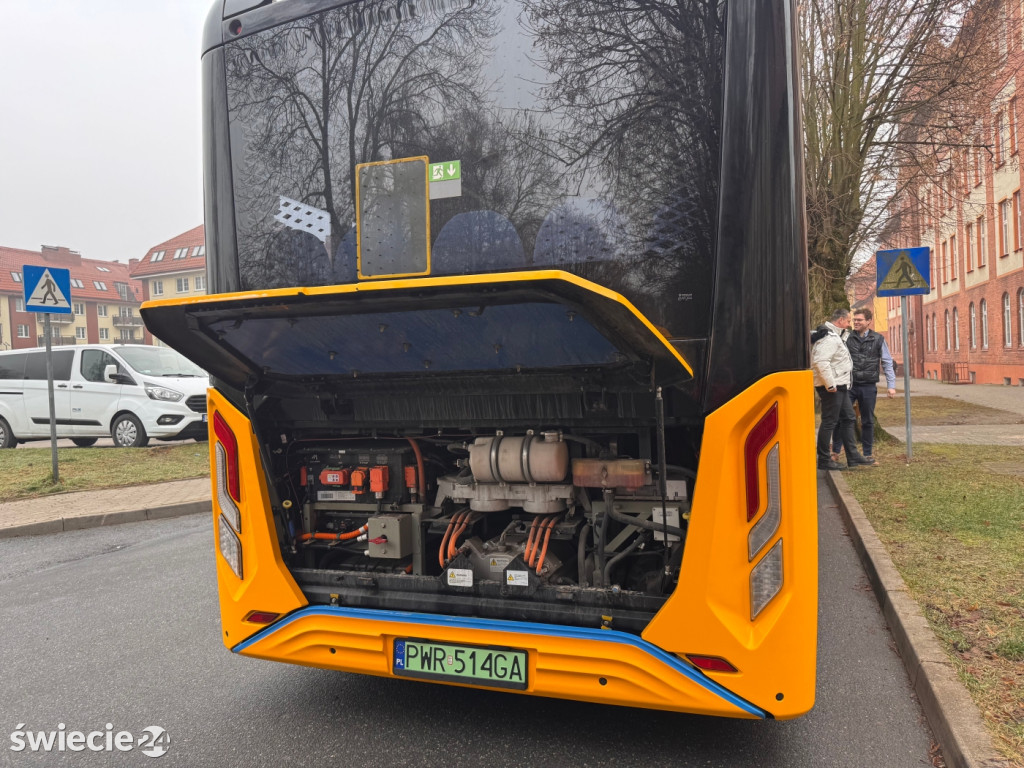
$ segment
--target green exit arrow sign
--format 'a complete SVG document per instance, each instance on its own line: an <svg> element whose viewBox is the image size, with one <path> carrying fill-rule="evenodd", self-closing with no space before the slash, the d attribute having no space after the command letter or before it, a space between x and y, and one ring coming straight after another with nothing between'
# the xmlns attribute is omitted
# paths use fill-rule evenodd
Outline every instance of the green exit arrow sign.
<svg viewBox="0 0 1024 768"><path fill-rule="evenodd" d="M447 181L461 179L461 161L448 161L446 162L434 163L429 166L429 178L430 182Z"/></svg>

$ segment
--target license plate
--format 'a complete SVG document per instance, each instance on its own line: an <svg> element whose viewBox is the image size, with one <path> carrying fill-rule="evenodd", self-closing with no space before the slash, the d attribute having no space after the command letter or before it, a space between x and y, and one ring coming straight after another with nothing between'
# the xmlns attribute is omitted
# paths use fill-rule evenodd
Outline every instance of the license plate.
<svg viewBox="0 0 1024 768"><path fill-rule="evenodd" d="M393 670L396 675L424 679L466 683L496 688L523 690L527 688L528 652L521 650L502 648L446 644L420 640L399 638L393 642Z"/></svg>

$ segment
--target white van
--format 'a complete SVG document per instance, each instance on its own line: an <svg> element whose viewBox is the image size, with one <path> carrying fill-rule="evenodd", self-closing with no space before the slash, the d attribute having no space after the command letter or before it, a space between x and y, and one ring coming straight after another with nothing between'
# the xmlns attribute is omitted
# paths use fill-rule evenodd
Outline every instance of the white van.
<svg viewBox="0 0 1024 768"><path fill-rule="evenodd" d="M144 447L151 437L162 440L192 438L199 440L207 439L206 391L209 385L207 373L170 348L139 345L89 345L52 348L56 430L58 438L70 438L77 446L91 446L100 437L111 436L117 446ZM45 349L0 352L0 448L13 448L17 443L50 438L50 424Z"/></svg>

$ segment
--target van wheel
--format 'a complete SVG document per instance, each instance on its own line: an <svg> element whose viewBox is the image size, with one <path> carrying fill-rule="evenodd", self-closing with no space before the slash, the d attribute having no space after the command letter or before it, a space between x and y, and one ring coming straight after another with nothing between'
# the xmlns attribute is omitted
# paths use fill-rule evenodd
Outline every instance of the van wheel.
<svg viewBox="0 0 1024 768"><path fill-rule="evenodd" d="M97 438L71 438L72 442L79 447L89 447L93 445L97 442Z"/></svg>
<svg viewBox="0 0 1024 768"><path fill-rule="evenodd" d="M17 441L12 433L8 424L3 418L0 418L0 449L13 448L17 445Z"/></svg>
<svg viewBox="0 0 1024 768"><path fill-rule="evenodd" d="M118 447L145 447L148 443L149 439L142 425L136 417L131 414L123 414L115 419L111 431L114 442Z"/></svg>

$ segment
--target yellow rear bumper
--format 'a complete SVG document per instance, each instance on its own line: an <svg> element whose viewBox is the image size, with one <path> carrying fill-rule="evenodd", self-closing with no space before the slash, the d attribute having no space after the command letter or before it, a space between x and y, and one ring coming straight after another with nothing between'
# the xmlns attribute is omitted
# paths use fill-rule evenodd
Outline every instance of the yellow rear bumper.
<svg viewBox="0 0 1024 768"><path fill-rule="evenodd" d="M686 661L666 653L636 636L617 631L495 620L447 617L391 611L318 606L303 608L234 647L233 651L251 657L364 674L393 676L393 642L395 638L417 638L446 643L507 647L525 650L529 653L528 686L523 694L739 718L763 718L771 715L738 697Z"/></svg>

